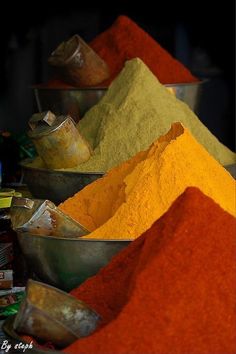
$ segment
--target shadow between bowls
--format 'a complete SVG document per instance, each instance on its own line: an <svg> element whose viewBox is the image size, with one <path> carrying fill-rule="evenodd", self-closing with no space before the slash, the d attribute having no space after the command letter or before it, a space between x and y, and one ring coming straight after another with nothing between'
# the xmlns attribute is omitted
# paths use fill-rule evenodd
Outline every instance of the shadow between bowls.
<svg viewBox="0 0 236 354"><path fill-rule="evenodd" d="M113 256L126 247L132 240L102 240L94 239L72 238L64 238L45 236L33 235L26 232L18 232L17 235L23 253L30 270L42 281L65 291L69 291L78 286L88 278L96 274L100 269L108 264Z"/></svg>

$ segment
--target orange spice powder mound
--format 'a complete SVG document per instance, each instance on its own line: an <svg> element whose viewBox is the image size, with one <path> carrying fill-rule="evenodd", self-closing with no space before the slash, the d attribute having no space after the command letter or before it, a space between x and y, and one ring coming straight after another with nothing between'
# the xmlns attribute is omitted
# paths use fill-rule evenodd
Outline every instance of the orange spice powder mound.
<svg viewBox="0 0 236 354"><path fill-rule="evenodd" d="M161 216L166 212L174 200L189 186L195 186L199 188L207 195L213 199L232 215L236 215L235 180L193 137L180 123L174 123L167 134L158 139L148 150L140 153L126 162L113 169L104 177L92 183L60 205L59 208L86 227L91 233L84 238L109 239L134 239L145 231Z"/></svg>

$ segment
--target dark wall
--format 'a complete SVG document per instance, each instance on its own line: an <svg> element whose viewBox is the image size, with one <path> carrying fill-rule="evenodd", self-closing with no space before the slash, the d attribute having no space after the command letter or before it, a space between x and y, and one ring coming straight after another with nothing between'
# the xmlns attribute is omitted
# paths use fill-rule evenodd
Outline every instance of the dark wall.
<svg viewBox="0 0 236 354"><path fill-rule="evenodd" d="M17 5L7 4L5 13L9 20L6 24L1 21L1 64L0 69L1 79L0 120L0 130L24 131L27 126L27 121L33 112L37 109L31 86L32 84L45 81L48 77L47 59L53 49L62 41L76 33L80 34L85 40L89 41L111 24L119 14L125 14L129 16L153 36L156 40L181 61L195 74L201 78L210 79L203 87L203 94L199 115L202 120L219 139L234 150L235 125L234 112L234 65L235 61L234 50L234 20L235 16L234 1L217 2L200 0L193 2L170 1L165 3L152 1L138 2L121 1L108 4L100 1L93 5L80 2L73 4L61 3L31 2L23 7L22 3Z"/></svg>

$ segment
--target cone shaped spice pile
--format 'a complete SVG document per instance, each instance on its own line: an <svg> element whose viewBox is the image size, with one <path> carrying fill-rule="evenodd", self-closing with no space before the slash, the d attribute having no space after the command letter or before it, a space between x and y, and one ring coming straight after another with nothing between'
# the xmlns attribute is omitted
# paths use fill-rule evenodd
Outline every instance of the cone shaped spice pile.
<svg viewBox="0 0 236 354"><path fill-rule="evenodd" d="M207 129L185 103L179 100L162 85L158 81L143 62L137 58L126 63L125 68L119 76L113 83L101 101L89 111L79 123L81 134L85 136L95 150L92 158L87 162L79 166L77 170L90 171L106 171L133 156L138 152L148 148L151 143L169 130L172 123L178 121L182 122L191 132L195 137L222 165L226 165L234 163L236 158L234 153L218 141L216 137Z"/></svg>
<svg viewBox="0 0 236 354"><path fill-rule="evenodd" d="M207 152L180 123L175 123L167 134L154 143L147 151L139 153L133 158L110 171L106 176L92 183L60 205L60 209L79 222L92 232L86 237L90 238L107 239L115 238L126 239L132 239L137 237L151 226L153 222L166 212L174 200L189 186L199 187L204 193L212 198L231 214L236 214L235 187L235 179L212 157Z"/></svg>
<svg viewBox="0 0 236 354"><path fill-rule="evenodd" d="M196 188L188 188L174 203L166 214L159 220L144 234L116 256L109 265L72 292L78 299L83 300L103 316L103 326L91 336L77 341L63 351L68 353L125 354L129 353L142 354L173 353L210 354L232 354L236 352L236 281L236 264L235 260L236 248L235 236L236 222L235 218L223 210L211 199L206 196Z"/></svg>
<svg viewBox="0 0 236 354"><path fill-rule="evenodd" d="M198 81L198 79L192 75L188 69L183 66L180 62L175 59L164 49L147 33L134 22L126 16L119 16L112 26L104 32L96 37L89 45L98 53L109 66L111 74L110 78L104 84L109 84L117 76L123 67L126 60L132 59L137 57L143 60L144 62L158 79L162 84L186 83Z"/></svg>
<svg viewBox="0 0 236 354"><path fill-rule="evenodd" d="M132 157L139 152L146 149L158 138L169 130L172 123L178 121L182 122L191 132L195 137L208 151L212 155L223 165L228 165L234 163L236 158L235 154L217 140L217 139L201 122L188 106L179 100L162 85L158 81L143 62L138 59L134 59L126 63L125 68L118 77L112 84L105 95L97 105L92 108L78 124L80 133L90 142L91 146L94 150L93 156L85 163L79 165L75 170L80 171L107 171L112 168ZM38 160L32 165L36 167L42 167Z"/></svg>

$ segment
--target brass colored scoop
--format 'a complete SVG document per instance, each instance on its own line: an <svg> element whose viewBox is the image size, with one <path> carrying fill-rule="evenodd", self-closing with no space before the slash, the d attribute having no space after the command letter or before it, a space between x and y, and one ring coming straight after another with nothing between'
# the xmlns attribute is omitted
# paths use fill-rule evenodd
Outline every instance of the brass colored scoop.
<svg viewBox="0 0 236 354"><path fill-rule="evenodd" d="M88 234L90 232L80 224L65 214L56 207L55 204L48 200L43 200L24 198L19 198L13 197L12 201L10 214L11 216L12 227L15 231L19 231L28 232L35 235L56 236L65 238L70 237L70 238L83 236Z"/></svg>
<svg viewBox="0 0 236 354"><path fill-rule="evenodd" d="M86 140L79 132L73 120L69 115L63 116L56 116L50 111L37 113L32 116L29 121L29 125L31 129L28 133L28 135L33 142L39 155L49 169L60 169L74 167L87 160L91 157L92 151L90 145Z"/></svg>
<svg viewBox="0 0 236 354"><path fill-rule="evenodd" d="M49 341L58 347L62 348L67 346L79 338L90 335L98 327L101 317L85 303L58 289L40 282L34 281L30 279L27 284L26 291L26 297L21 304L19 311L15 318L13 326L18 333L22 333L33 336L38 340Z"/></svg>
<svg viewBox="0 0 236 354"><path fill-rule="evenodd" d="M54 69L57 73L57 76L70 84L80 87L95 86L101 83L109 77L109 69L107 65L101 57L88 45L83 40L79 35L75 35L67 41L61 43L51 55L48 60L49 63Z"/></svg>

